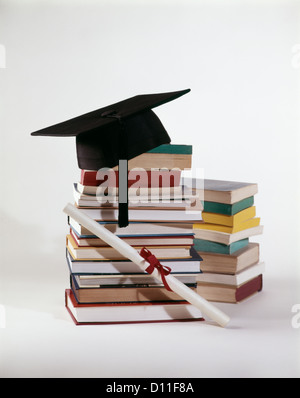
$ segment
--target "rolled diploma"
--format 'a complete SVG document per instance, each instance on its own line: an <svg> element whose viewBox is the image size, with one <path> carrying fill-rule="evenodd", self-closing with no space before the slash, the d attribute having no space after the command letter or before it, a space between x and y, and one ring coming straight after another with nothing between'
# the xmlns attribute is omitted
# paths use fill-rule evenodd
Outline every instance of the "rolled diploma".
<svg viewBox="0 0 300 398"><path fill-rule="evenodd" d="M71 204L68 204L63 211L69 216L112 247L114 247L117 251L137 265L145 272L149 264L135 249L101 225L79 210ZM171 289L181 297L199 309L203 313L223 327L227 325L230 319L229 317L216 307L196 293L170 274L165 276L167 282ZM152 274L158 281L162 282L160 272L155 268Z"/></svg>

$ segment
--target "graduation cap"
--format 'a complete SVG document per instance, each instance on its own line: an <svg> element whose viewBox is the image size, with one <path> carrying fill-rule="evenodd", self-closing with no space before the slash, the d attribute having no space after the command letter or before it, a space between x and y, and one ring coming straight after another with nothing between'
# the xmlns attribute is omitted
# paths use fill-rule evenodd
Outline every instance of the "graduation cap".
<svg viewBox="0 0 300 398"><path fill-rule="evenodd" d="M171 101L189 92L190 89L180 91L156 94L147 94L139 95L82 115L44 129L31 133L32 136L76 137L76 142L78 165L80 169L95 170L106 167L111 168L119 165L119 227L126 227L128 223L128 160L140 155L160 145L170 143L170 137L161 122L152 109Z"/></svg>

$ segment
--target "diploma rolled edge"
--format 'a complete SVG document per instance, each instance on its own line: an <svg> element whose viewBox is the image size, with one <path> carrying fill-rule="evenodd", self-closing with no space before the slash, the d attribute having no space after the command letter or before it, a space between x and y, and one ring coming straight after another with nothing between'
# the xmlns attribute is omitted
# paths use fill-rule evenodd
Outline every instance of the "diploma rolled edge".
<svg viewBox="0 0 300 398"><path fill-rule="evenodd" d="M101 225L78 209L73 205L69 203L66 206L63 211L69 216L112 247L114 247L117 251L137 265L144 271L145 271L149 264L146 261L135 249ZM203 313L223 327L224 327L229 323L230 319L228 316L212 304L185 285L176 278L170 274L165 276L168 284L172 290L185 300L199 309ZM154 269L153 276L161 282L161 277L160 272L156 269Z"/></svg>

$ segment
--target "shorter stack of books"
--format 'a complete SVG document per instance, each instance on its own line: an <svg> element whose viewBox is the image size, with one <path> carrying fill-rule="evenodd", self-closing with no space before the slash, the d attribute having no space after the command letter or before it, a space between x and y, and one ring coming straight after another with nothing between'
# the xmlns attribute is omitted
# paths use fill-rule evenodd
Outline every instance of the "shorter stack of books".
<svg viewBox="0 0 300 398"><path fill-rule="evenodd" d="M200 273L201 257L193 247L194 243L193 225L202 220L202 208L195 211L187 212L192 206L192 196L181 185L181 170L191 167L192 147L187 145L172 145L168 143L129 161L128 185L129 189L129 225L121 229L118 225L118 170L109 170L102 172L82 170L80 181L74 185L74 197L76 206L83 212L102 225L139 252L145 247L156 257L163 266L171 268L171 273L193 290L197 291L197 278ZM199 311L150 275L142 272L140 268L75 221L69 218L70 231L66 238L67 260L70 272L70 289L66 289L66 306L76 324L148 322L203 319Z"/></svg>
<svg viewBox="0 0 300 398"><path fill-rule="evenodd" d="M254 204L254 196L258 191L257 184L227 181L212 180L206 179L204 183L204 210L202 214L203 222L194 225L195 240L194 247L203 259L201 266L202 273L198 277L198 293L209 301L237 303L262 290L265 265L260 259L259 243L250 242L250 238L263 233L263 228L260 224L260 218L256 216L256 208Z"/></svg>

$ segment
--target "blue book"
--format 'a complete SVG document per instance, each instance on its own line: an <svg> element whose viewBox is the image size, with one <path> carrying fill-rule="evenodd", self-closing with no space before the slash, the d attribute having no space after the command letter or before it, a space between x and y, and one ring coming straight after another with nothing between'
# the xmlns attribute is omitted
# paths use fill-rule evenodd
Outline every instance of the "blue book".
<svg viewBox="0 0 300 398"><path fill-rule="evenodd" d="M232 254L238 250L245 247L249 244L249 239L247 238L231 243L230 245L226 245L221 243L214 242L206 240L198 239L194 239L194 247L197 252L210 252L224 254Z"/></svg>

